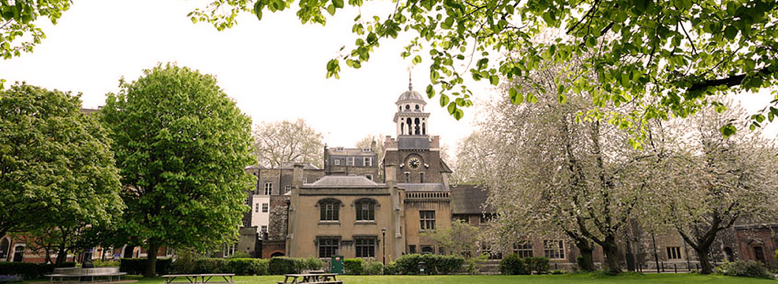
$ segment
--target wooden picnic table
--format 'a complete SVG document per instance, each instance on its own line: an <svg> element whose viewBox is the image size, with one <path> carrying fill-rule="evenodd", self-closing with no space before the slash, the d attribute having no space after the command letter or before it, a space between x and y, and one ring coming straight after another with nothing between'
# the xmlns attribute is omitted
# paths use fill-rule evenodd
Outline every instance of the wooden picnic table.
<svg viewBox="0 0 778 284"><path fill-rule="evenodd" d="M211 279L215 277L218 279L220 278L225 281L218 283L227 283L231 284L234 283L233 278L234 274L172 274L170 275L163 275L164 283L167 284L171 283L177 278L182 278L187 279L188 283L197 284L206 283L210 283Z"/></svg>
<svg viewBox="0 0 778 284"><path fill-rule="evenodd" d="M337 273L309 273L307 274L285 274L285 278L283 282L279 281L278 284L288 284L309 283L332 284L342 284L342 281L337 280Z"/></svg>

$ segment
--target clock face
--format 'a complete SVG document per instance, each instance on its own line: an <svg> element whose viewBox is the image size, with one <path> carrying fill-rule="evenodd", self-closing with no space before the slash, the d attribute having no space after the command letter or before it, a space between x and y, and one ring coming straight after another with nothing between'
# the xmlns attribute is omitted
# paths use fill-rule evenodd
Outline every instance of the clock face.
<svg viewBox="0 0 778 284"><path fill-rule="evenodd" d="M421 161L419 157L417 157L411 156L413 157L409 157L406 162L407 166L412 169L417 169L420 167L421 163Z"/></svg>

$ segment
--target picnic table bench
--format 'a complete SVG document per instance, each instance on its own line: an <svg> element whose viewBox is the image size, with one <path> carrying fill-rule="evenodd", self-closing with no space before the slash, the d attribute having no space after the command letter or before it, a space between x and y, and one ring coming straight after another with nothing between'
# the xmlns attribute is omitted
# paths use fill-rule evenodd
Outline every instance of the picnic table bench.
<svg viewBox="0 0 778 284"><path fill-rule="evenodd" d="M162 275L165 284L171 283L177 278L182 278L188 281L184 283L190 283L194 284L203 283L227 283L231 284L234 283L233 278L234 274L173 274L169 275ZM214 277L217 279L221 279L225 281L217 282L210 282Z"/></svg>
<svg viewBox="0 0 778 284"><path fill-rule="evenodd" d="M124 272L120 272L118 267L109 267L83 268L72 267L68 268L55 268L51 274L43 275L49 277L51 283L57 282L57 283L64 282L65 279L71 279L76 278L71 282L96 282L97 279L106 277L109 283L120 283L137 282L136 280L128 281L129 280L121 281L121 277L127 274ZM113 280L115 276L116 281ZM58 278L58 281L54 280Z"/></svg>
<svg viewBox="0 0 778 284"><path fill-rule="evenodd" d="M285 278L284 281L278 281L277 284L296 284L300 283L319 284L342 284L342 281L336 280L337 274L333 273L309 273L305 274L285 274Z"/></svg>

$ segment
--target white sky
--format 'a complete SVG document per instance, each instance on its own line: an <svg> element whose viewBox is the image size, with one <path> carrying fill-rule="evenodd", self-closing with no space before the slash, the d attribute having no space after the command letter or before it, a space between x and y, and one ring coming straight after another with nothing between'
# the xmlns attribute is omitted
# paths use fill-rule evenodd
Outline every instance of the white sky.
<svg viewBox="0 0 778 284"><path fill-rule="evenodd" d="M45 88L84 93L82 97L85 107L95 108L103 104L106 92L118 92L118 81L122 76L131 82L159 62L173 62L216 76L221 87L254 122L303 119L325 136L325 142L332 146L350 146L369 134L397 135L392 121L397 97L407 89L409 60L402 60L399 55L406 40L386 40L359 70L350 69L342 63L341 79L325 79L327 61L336 56L342 45L348 50L356 38L351 33L351 25L357 11L341 11L323 27L319 25L301 25L292 10L279 13L266 12L261 22L248 13L240 17L238 25L221 33L206 23L193 24L186 14L208 1L157 0L78 0L62 17L56 26L40 22L47 37L34 51L10 60L0 61L0 76L9 82L22 81ZM443 143L448 144L452 154L457 142L472 132L477 107L465 109L465 118L458 122L440 107L437 96L428 102L426 110L432 113L429 133L442 136ZM427 68L424 62L414 68L413 86L422 93L429 81ZM769 102L768 95L749 95L740 97L748 110L754 111ZM468 85L474 90L477 99L490 96L494 93L485 81ZM392 2L368 2L369 7L381 15L392 9ZM773 123L768 132L774 137L778 127ZM363 15L372 13L363 9Z"/></svg>

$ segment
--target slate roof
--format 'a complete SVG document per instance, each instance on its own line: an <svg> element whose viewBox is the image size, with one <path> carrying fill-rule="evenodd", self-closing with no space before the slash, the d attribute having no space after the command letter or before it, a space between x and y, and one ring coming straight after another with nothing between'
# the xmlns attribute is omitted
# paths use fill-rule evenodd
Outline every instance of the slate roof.
<svg viewBox="0 0 778 284"><path fill-rule="evenodd" d="M303 188L354 188L377 187L384 186L384 185L376 183L368 179L364 176L324 176L324 177L315 182L311 184L307 184L303 185Z"/></svg>
<svg viewBox="0 0 778 284"><path fill-rule="evenodd" d="M488 197L488 191L485 187L477 185L463 185L451 186L451 200L452 214L472 214L495 213L495 210L489 206L483 208L484 203L485 204Z"/></svg>
<svg viewBox="0 0 778 284"><path fill-rule="evenodd" d="M448 191L444 184L440 183L398 183L397 186L406 190L406 192L415 192L436 191Z"/></svg>
<svg viewBox="0 0 778 284"><path fill-rule="evenodd" d="M282 162L279 168L282 169L293 169L294 167L295 162ZM303 165L303 169L320 169L310 163L302 163Z"/></svg>

